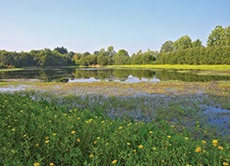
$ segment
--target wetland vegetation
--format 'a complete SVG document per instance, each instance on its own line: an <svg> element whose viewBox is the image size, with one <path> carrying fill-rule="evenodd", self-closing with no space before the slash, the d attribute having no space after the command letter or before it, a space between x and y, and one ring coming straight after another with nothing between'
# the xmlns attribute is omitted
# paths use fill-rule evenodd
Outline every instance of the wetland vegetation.
<svg viewBox="0 0 230 166"><path fill-rule="evenodd" d="M37 82L27 82L1 83L0 88L18 88L18 92L0 92L1 112L1 141L2 147L1 154L2 158L1 165L32 165L38 163L42 165L72 165L76 164L82 165L175 165L179 163L183 165L196 165L200 164L207 165L221 165L229 163L230 139L229 135L230 131L229 121L230 117L229 93L230 85L228 81L202 82L163 81L155 83L143 83L126 84L115 82L73 83Z"/></svg>

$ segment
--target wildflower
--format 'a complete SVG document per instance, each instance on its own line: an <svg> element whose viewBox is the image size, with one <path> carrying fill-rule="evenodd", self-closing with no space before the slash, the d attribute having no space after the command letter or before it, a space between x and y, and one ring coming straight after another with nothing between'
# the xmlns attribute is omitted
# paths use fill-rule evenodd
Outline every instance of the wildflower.
<svg viewBox="0 0 230 166"><path fill-rule="evenodd" d="M206 141L202 140L202 144L206 144Z"/></svg>
<svg viewBox="0 0 230 166"><path fill-rule="evenodd" d="M90 154L90 156L88 157L93 158L94 156L94 154Z"/></svg>
<svg viewBox="0 0 230 166"><path fill-rule="evenodd" d="M45 143L48 144L49 142L49 140L45 140Z"/></svg>
<svg viewBox="0 0 230 166"><path fill-rule="evenodd" d="M172 125L171 124L171 128L174 128L176 126Z"/></svg>
<svg viewBox="0 0 230 166"><path fill-rule="evenodd" d="M77 120L80 120L82 118L78 117Z"/></svg>
<svg viewBox="0 0 230 166"><path fill-rule="evenodd" d="M190 138L186 137L183 139L187 140Z"/></svg>
<svg viewBox="0 0 230 166"><path fill-rule="evenodd" d="M50 137L45 137L46 140L50 139L48 138Z"/></svg>
<svg viewBox="0 0 230 166"><path fill-rule="evenodd" d="M185 165L187 166L191 166L193 165L187 164Z"/></svg>
<svg viewBox="0 0 230 166"><path fill-rule="evenodd" d="M226 162L223 162L223 166L228 166L230 165Z"/></svg>
<svg viewBox="0 0 230 166"><path fill-rule="evenodd" d="M121 129L120 130L124 127L121 126L117 129Z"/></svg>
<svg viewBox="0 0 230 166"><path fill-rule="evenodd" d="M154 150L157 150L157 148L155 147L151 148Z"/></svg>
<svg viewBox="0 0 230 166"><path fill-rule="evenodd" d="M38 163L34 163L34 166L40 166L40 164Z"/></svg>
<svg viewBox="0 0 230 166"><path fill-rule="evenodd" d="M104 144L107 146L110 144L108 143Z"/></svg>
<svg viewBox="0 0 230 166"><path fill-rule="evenodd" d="M224 150L225 149L221 146L218 146L219 151L220 150Z"/></svg>
<svg viewBox="0 0 230 166"><path fill-rule="evenodd" d="M133 123L130 123L126 126L129 126Z"/></svg>
<svg viewBox="0 0 230 166"><path fill-rule="evenodd" d="M88 124L91 123L93 119L92 118L87 121L84 121Z"/></svg>
<svg viewBox="0 0 230 166"><path fill-rule="evenodd" d="M77 132L73 130L72 132L71 130L71 134L75 134Z"/></svg>
<svg viewBox="0 0 230 166"><path fill-rule="evenodd" d="M56 136L57 134L58 133L53 133L53 136Z"/></svg>
<svg viewBox="0 0 230 166"><path fill-rule="evenodd" d="M80 138L78 138L77 140L78 144L80 142Z"/></svg>
<svg viewBox="0 0 230 166"><path fill-rule="evenodd" d="M38 144L34 145L37 147L40 145Z"/></svg>
<svg viewBox="0 0 230 166"><path fill-rule="evenodd" d="M97 137L97 140L100 140L100 137Z"/></svg>
<svg viewBox="0 0 230 166"><path fill-rule="evenodd" d="M201 152L201 147L197 147L195 151L198 153Z"/></svg>
<svg viewBox="0 0 230 166"><path fill-rule="evenodd" d="M103 121L105 120L101 121L102 125L105 121Z"/></svg>
<svg viewBox="0 0 230 166"><path fill-rule="evenodd" d="M13 128L12 127L12 131L15 131L17 129Z"/></svg>
<svg viewBox="0 0 230 166"><path fill-rule="evenodd" d="M141 145L137 146L141 149L143 148L143 145Z"/></svg>
<svg viewBox="0 0 230 166"><path fill-rule="evenodd" d="M94 140L94 144L97 144L96 140L95 142Z"/></svg>
<svg viewBox="0 0 230 166"><path fill-rule="evenodd" d="M134 153L136 153L136 150L133 150Z"/></svg>
<svg viewBox="0 0 230 166"><path fill-rule="evenodd" d="M168 137L170 140L171 136L170 135L166 137Z"/></svg>
<svg viewBox="0 0 230 166"><path fill-rule="evenodd" d="M50 163L49 166L54 166L54 163Z"/></svg>
<svg viewBox="0 0 230 166"><path fill-rule="evenodd" d="M152 134L152 131L149 131L149 134Z"/></svg>
<svg viewBox="0 0 230 166"><path fill-rule="evenodd" d="M130 144L128 141L127 145L129 146Z"/></svg>
<svg viewBox="0 0 230 166"><path fill-rule="evenodd" d="M213 146L217 146L218 142L218 140L214 140L212 141L213 145Z"/></svg>
<svg viewBox="0 0 230 166"><path fill-rule="evenodd" d="M114 166L117 162L117 160L113 160L112 163Z"/></svg>

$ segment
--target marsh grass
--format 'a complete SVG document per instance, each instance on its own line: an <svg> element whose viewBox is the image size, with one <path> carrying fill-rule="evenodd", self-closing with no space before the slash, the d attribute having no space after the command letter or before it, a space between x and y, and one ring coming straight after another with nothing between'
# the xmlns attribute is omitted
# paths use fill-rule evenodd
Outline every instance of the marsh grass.
<svg viewBox="0 0 230 166"><path fill-rule="evenodd" d="M42 165L48 165L53 162L56 165L184 165L188 164L195 165L222 165L224 162L229 164L229 152L230 150L229 141L222 136L217 134L207 126L202 127L193 104L199 105L203 101L199 99L195 100L186 107L191 98L184 100L182 98L177 100L177 106L172 102L175 98L169 97L156 99L139 97L134 98L95 96L74 96L70 94L60 97L48 92L41 93L33 91L25 93L23 92L11 94L0 94L0 116L1 120L0 129L1 148L0 155L0 165L32 165L35 163ZM137 119L134 115L138 114L137 110L143 110L140 116L149 116L149 113L154 112L152 119ZM184 119L190 120L190 117L197 121L188 128L183 123ZM118 116L123 112L127 112L126 116Z"/></svg>

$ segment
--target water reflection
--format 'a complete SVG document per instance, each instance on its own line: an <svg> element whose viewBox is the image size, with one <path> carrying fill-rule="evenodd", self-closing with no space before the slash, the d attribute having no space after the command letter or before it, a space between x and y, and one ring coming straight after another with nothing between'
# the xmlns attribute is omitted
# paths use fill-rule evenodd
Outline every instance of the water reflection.
<svg viewBox="0 0 230 166"><path fill-rule="evenodd" d="M176 70L163 70L155 69L157 70L149 69L119 69L97 68L65 68L27 68L23 70L15 71L10 71L0 72L0 80L11 79L29 79L27 80L35 79L48 82L56 81L59 82L87 82L108 81L125 82L129 83L144 82L156 82L161 81L176 80L190 82L202 82L226 80L230 80L230 76L210 75L198 75L196 71L185 71L179 72Z"/></svg>

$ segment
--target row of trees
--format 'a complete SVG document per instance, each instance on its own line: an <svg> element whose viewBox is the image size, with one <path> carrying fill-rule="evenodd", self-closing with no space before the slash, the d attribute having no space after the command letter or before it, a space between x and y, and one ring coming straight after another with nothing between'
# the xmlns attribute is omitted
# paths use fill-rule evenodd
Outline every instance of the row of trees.
<svg viewBox="0 0 230 166"><path fill-rule="evenodd" d="M161 50L156 59L158 64L230 64L230 26L224 28L221 26L216 26L215 28L208 37L207 43L207 47L204 47L199 39L192 41L190 37L186 35L181 37L177 40L173 42L169 40L162 44Z"/></svg>
<svg viewBox="0 0 230 166"><path fill-rule="evenodd" d="M94 65L106 65L143 64L156 64L154 63L163 64L230 64L230 26L224 28L221 26L216 26L215 28L208 37L207 43L207 47L204 47L199 39L192 41L188 35L183 36L174 41L169 40L163 43L161 47L160 52L149 50L145 52L139 51L131 56L129 56L128 52L124 49L120 49L117 53L111 45L106 49L102 49L91 54L90 52L80 53L69 52L66 48L62 47L58 47L53 50L48 49L38 50L33 50L29 52L9 52L4 50L0 51L0 67L15 66L15 67L38 66L63 66L74 65L74 64L87 66Z"/></svg>
<svg viewBox="0 0 230 166"><path fill-rule="evenodd" d="M58 47L53 50L47 49L37 50L33 50L29 52L19 52L21 53L15 52L11 52L3 50L0 50L0 66L3 67L18 67L37 66L61 66L74 65L74 60L73 62L72 58L74 54L73 52L68 52L66 48L60 47Z"/></svg>
<svg viewBox="0 0 230 166"><path fill-rule="evenodd" d="M106 49L108 50L102 49L100 51L96 51L92 54L91 54L88 52L82 53L84 54L78 53L74 54L73 58L76 64L77 64L85 66L100 64L99 65L116 65L135 64L148 64L152 63L156 60L155 56L156 57L157 52L156 52L149 50L145 52L142 52L141 50L136 53L135 53L130 57L127 51L123 49L120 49L117 53L114 49L113 46L110 46Z"/></svg>

